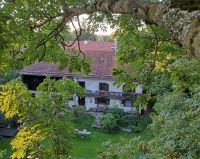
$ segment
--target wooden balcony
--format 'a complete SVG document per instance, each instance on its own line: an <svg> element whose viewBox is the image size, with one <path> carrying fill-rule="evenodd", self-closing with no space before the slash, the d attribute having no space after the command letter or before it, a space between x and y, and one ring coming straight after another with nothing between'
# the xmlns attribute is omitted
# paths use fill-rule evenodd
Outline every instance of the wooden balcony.
<svg viewBox="0 0 200 159"><path fill-rule="evenodd" d="M89 91L88 90L86 96L91 97L104 97L118 99L129 99L137 96L139 95L133 92L117 92L101 91L97 91L95 92Z"/></svg>
<svg viewBox="0 0 200 159"><path fill-rule="evenodd" d="M140 95L133 92L117 92L101 91L97 91L93 92L91 91L87 91L86 95L84 96L91 97L96 97L94 98L99 97L110 98L123 100L126 99L130 99L134 97L138 97L136 96ZM34 95L40 92L36 91L32 91L33 96Z"/></svg>

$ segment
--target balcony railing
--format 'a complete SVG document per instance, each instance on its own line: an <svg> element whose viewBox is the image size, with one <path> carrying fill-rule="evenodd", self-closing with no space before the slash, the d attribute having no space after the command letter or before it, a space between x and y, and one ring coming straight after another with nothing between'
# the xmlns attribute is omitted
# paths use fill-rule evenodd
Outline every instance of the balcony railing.
<svg viewBox="0 0 200 159"><path fill-rule="evenodd" d="M101 91L97 91L93 92L91 91L87 91L86 96L89 97L103 97L107 98L122 99L120 100L126 99L130 99L134 97L138 97L136 96L140 95L133 92L117 92ZM40 92L37 91L32 91L32 94L36 94Z"/></svg>
<svg viewBox="0 0 200 159"><path fill-rule="evenodd" d="M94 92L90 91L87 91L87 92L86 96L95 97L105 97L110 98L123 99L130 98L138 96L139 95L133 92L115 92L99 91Z"/></svg>

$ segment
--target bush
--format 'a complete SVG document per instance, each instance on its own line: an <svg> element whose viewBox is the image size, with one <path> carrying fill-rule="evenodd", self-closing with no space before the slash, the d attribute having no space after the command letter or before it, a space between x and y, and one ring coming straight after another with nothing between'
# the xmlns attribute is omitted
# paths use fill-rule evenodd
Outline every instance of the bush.
<svg viewBox="0 0 200 159"><path fill-rule="evenodd" d="M151 117L150 119L149 115L142 115L138 113L132 113L130 114L126 114L122 117L122 121L124 121L124 122L123 126L127 126L127 127L132 129L135 132L140 132L144 130L151 122Z"/></svg>
<svg viewBox="0 0 200 159"><path fill-rule="evenodd" d="M151 117L150 119L149 115L142 115L136 112L134 113L129 114L125 113L124 112L122 109L118 108L112 108L107 111L107 112L103 117L101 121L102 127L102 129L108 132L112 132L113 133L118 131L122 127L126 127L132 129L132 131L136 132L140 132L144 130L148 125L150 122L151 124ZM105 126L102 125L104 124ZM104 121L105 120L107 121ZM112 121L109 121L110 120Z"/></svg>
<svg viewBox="0 0 200 159"><path fill-rule="evenodd" d="M112 113L110 114L114 115L115 118L117 122L118 127L123 126L125 125L123 124L127 121L126 120L125 121L123 117L125 114L123 110L124 109L116 108L112 108L108 110L107 113Z"/></svg>
<svg viewBox="0 0 200 159"><path fill-rule="evenodd" d="M85 108L82 106L76 106L72 108L74 118L77 118L84 117L86 114Z"/></svg>
<svg viewBox="0 0 200 159"><path fill-rule="evenodd" d="M119 129L119 125L117 124L117 120L113 114L112 113L108 113L104 115L101 120L102 129L107 132L110 133L114 133L118 131Z"/></svg>
<svg viewBox="0 0 200 159"><path fill-rule="evenodd" d="M149 145L147 144L138 137L136 138L135 136L135 138L128 140L122 140L118 143L117 144L113 144L109 142L105 142L102 144L103 146L102 152L101 150L98 157L98 159L142 159L143 157L141 156L145 156L145 159L150 158L146 155L147 156L144 155L150 153L149 152Z"/></svg>
<svg viewBox="0 0 200 159"><path fill-rule="evenodd" d="M110 113L114 115L114 116L118 116L122 117L125 113L124 113L123 109L117 108L111 108L106 112L109 113Z"/></svg>

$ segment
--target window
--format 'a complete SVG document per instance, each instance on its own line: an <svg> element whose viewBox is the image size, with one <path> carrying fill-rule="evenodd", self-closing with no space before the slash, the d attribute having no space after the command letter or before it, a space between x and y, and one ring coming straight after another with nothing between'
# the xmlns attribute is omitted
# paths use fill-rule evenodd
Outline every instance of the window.
<svg viewBox="0 0 200 159"><path fill-rule="evenodd" d="M83 97L78 97L78 103L80 106L84 106L85 104L85 98Z"/></svg>
<svg viewBox="0 0 200 159"><path fill-rule="evenodd" d="M99 90L102 91L109 91L109 84L105 83L99 83Z"/></svg>
<svg viewBox="0 0 200 159"><path fill-rule="evenodd" d="M132 101L128 99L127 100L123 100L122 103L124 106L125 107L132 107Z"/></svg>
<svg viewBox="0 0 200 159"><path fill-rule="evenodd" d="M95 104L109 105L110 105L110 99L106 98L102 98L104 97L100 98L95 98Z"/></svg>
<svg viewBox="0 0 200 159"><path fill-rule="evenodd" d="M85 88L85 82L84 81L80 81L78 82L81 87L84 88Z"/></svg>

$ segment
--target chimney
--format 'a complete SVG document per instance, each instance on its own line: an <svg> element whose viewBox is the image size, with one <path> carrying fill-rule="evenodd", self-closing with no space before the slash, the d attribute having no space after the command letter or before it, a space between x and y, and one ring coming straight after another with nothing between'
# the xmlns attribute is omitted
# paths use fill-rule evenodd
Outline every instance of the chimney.
<svg viewBox="0 0 200 159"><path fill-rule="evenodd" d="M112 49L115 53L119 50L117 48L118 43L117 45L117 40L114 40L114 44L112 48Z"/></svg>

